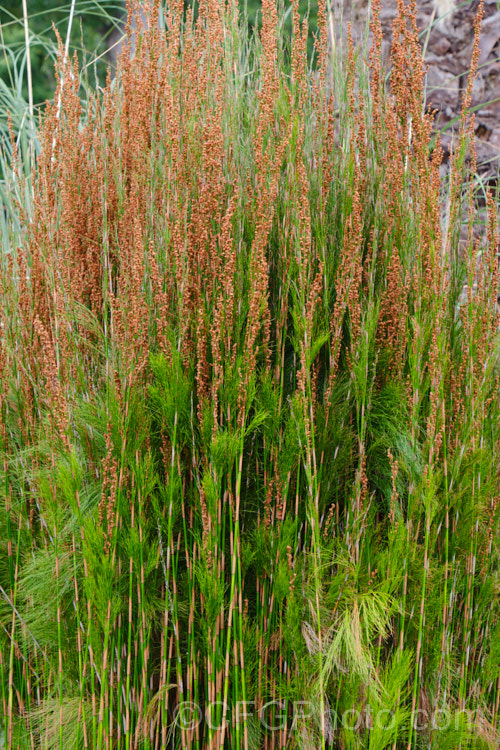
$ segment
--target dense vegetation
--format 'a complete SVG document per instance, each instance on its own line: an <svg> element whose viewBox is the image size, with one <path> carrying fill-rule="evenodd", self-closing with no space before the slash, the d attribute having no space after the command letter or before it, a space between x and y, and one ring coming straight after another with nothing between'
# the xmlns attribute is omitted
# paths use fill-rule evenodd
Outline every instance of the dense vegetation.
<svg viewBox="0 0 500 750"><path fill-rule="evenodd" d="M57 92L39 124L36 163L31 138L12 128L12 153L5 145L0 290L0 725L8 748L322 748L496 748L499 742L500 656L498 511L500 440L497 205L489 192L480 212L474 189L473 122L467 110L479 55L476 43L461 124L447 179L440 175L441 155L424 102L424 72L413 5L400 4L395 26L389 94L382 69L378 1L373 3L373 44L369 55L349 45L346 59L328 37L326 8L319 6L315 70L307 54L308 31L292 2L292 37L283 32L284 9L264 0L260 33L251 36L236 4L208 0L194 17L179 0L163 11L157 2L132 59L126 48L113 80L81 99L79 64L60 49Z"/></svg>
<svg viewBox="0 0 500 750"><path fill-rule="evenodd" d="M31 68L33 105L38 106L53 98L56 83L54 73L55 62L57 57L57 43L54 33L54 26L63 40L68 34L71 50L77 50L88 77L95 84L105 80L107 65L114 60L114 54L108 54L117 41L116 31L123 33L126 16L126 0L82 0L62 6L59 0L26 0L27 17L24 17L22 0L2 0L0 7L0 101L12 97L13 92L19 93L24 101L28 101L27 49ZM317 27L317 3L308 4L307 0L300 0L299 9L302 17L307 13L309 26L308 53L312 54L313 32ZM249 30L261 25L260 0L240 0L240 8L245 11ZM290 1L286 0L284 26L287 32L291 32ZM185 8L194 5L196 11L197 3L185 0ZM26 45L26 33L29 40L29 46Z"/></svg>

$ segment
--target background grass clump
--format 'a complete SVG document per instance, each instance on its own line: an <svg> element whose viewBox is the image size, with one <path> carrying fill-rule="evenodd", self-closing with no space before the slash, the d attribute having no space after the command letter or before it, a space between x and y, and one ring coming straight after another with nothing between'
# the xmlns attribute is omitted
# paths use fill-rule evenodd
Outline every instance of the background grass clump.
<svg viewBox="0 0 500 750"><path fill-rule="evenodd" d="M55 85L54 64L57 58L57 43L53 31L55 27L64 39L68 31L72 49L77 49L85 58L83 63L89 70L89 76L92 80L101 78L105 80L106 68L105 54L113 29L118 28L126 6L122 0L80 0L62 4L57 0L2 0L0 7L0 89L3 95L17 95L28 101L30 94L27 67L31 66L31 92L35 106L40 106L48 99L53 99ZM26 26L27 26L29 46L26 45Z"/></svg>
<svg viewBox="0 0 500 750"><path fill-rule="evenodd" d="M382 69L379 4L373 4L373 43L369 56L349 45L346 59L333 55L326 8L319 6L315 66L308 54L308 28L292 2L290 36L282 6L263 0L261 31L248 35L248 20L235 5L209 0L195 14L179 0L166 7L153 3L133 55L126 45L113 79L82 97L79 63L60 46L56 93L37 126L37 151L27 160L13 124L11 152L4 151L6 216L2 218L0 325L0 725L8 748L417 748L496 748L499 742L500 656L498 513L500 441L497 232L496 197L487 195L487 222L479 227L466 159L471 157L473 125L468 109L478 55L476 42L459 134L446 185L440 176L441 158L423 96L424 73L413 4L400 6L395 24L389 92ZM139 4L129 9L141 25Z"/></svg>

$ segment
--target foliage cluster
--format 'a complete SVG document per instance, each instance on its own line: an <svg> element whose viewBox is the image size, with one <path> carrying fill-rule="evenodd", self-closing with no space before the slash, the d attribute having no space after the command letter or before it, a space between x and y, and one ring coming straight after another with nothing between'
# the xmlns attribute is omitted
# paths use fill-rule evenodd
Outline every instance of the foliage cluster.
<svg viewBox="0 0 500 750"><path fill-rule="evenodd" d="M29 58L32 70L33 84L33 102L38 105L53 97L55 85L54 66L57 56L57 50L53 30L54 24L62 38L66 36L69 17L67 5L61 5L60 0L28 0L26 7L28 12L26 20L23 15L23 4L18 0L2 0L0 7L0 78L4 87L18 91L28 101L28 81L26 73L27 58L26 53L25 20L27 24L30 43ZM70 31L71 48L82 52L85 48L89 67L94 68L92 61L96 59L97 74L105 78L105 65L100 56L105 52L109 33L125 11L125 3L120 0L106 0L102 2L95 0L80 0L75 5L75 11Z"/></svg>

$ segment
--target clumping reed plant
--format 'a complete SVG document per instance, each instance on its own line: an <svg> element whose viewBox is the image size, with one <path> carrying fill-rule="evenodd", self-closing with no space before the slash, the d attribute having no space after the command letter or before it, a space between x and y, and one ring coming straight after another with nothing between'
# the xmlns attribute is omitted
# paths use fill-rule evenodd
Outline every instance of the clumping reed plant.
<svg viewBox="0 0 500 750"><path fill-rule="evenodd" d="M0 318L0 718L7 748L189 749L367 748L494 748L499 746L500 656L498 509L500 445L497 234L495 197L487 195L487 223L479 232L473 191L473 118L467 112L478 58L479 12L472 66L447 187L440 178L441 154L423 96L425 72L418 40L415 3L397 5L389 92L381 66L380 6L373 0L372 51L365 57L349 42L347 57L332 59L326 7L319 5L315 69L307 58L307 27L292 0L292 37L283 33L283 8L263 0L261 32L249 37L235 2L205 1L194 12L178 0L161 9L158 0L146 9L148 22L132 56L126 46L113 79L81 105L78 62L60 51L57 93L40 121L37 167L27 175L14 143L9 181L19 221L3 224ZM133 16L141 23L141 5L129 7L129 36Z"/></svg>

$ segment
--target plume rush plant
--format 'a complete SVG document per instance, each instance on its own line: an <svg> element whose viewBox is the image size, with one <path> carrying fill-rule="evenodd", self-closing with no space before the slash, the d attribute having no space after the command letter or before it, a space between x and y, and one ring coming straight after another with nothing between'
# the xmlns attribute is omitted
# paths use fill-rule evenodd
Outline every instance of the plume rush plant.
<svg viewBox="0 0 500 750"><path fill-rule="evenodd" d="M249 37L236 5L208 0L194 12L180 3L129 6L129 24L144 25L133 55L126 44L115 76L82 105L77 60L60 54L57 95L41 119L37 168L28 177L14 151L13 169L19 188L32 179L33 202L18 205L21 221L1 256L0 435L2 453L0 503L0 715L8 748L336 748L497 747L500 685L498 581L499 379L495 198L488 194L486 231L476 240L475 195L466 183L467 99L447 195L440 177L441 156L423 98L424 75L414 3L397 5L389 92L383 83L379 2L373 2L373 47L367 60L349 42L347 76L340 76L326 35L332 20L320 10L314 75L307 57L307 24L292 3L292 36L283 34L283 7L263 1L261 34ZM464 279L476 280L476 293L458 305ZM459 223L470 221L469 238L459 253ZM440 211L447 200L449 221L443 232Z"/></svg>

